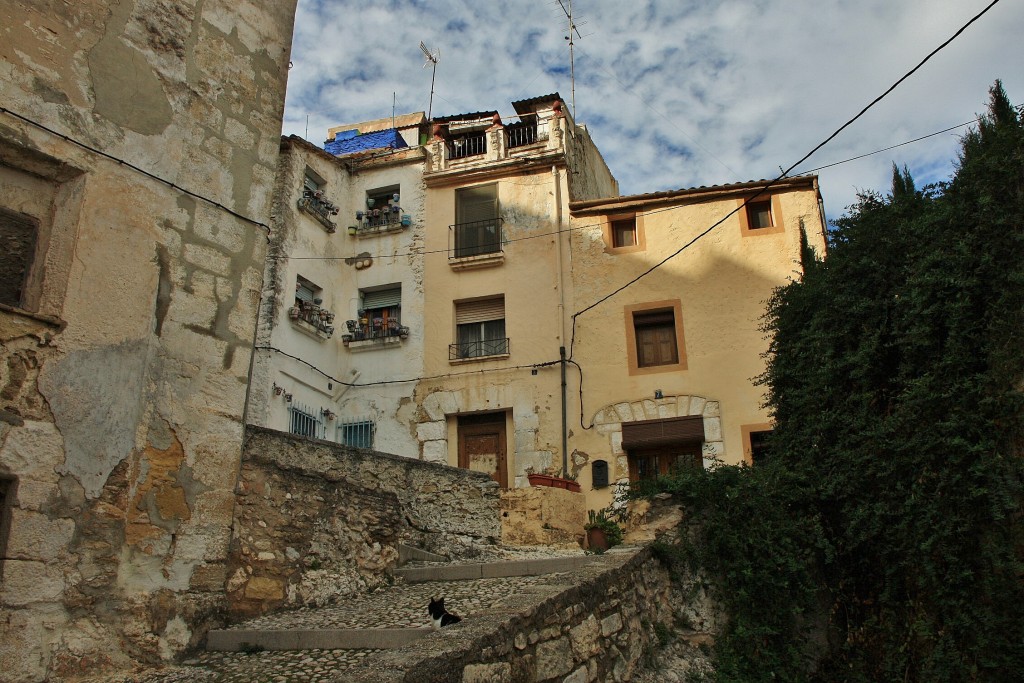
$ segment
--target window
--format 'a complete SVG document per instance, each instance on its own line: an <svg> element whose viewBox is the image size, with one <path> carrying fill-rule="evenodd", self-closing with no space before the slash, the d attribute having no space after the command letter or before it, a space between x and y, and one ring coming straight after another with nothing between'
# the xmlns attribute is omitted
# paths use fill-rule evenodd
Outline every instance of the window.
<svg viewBox="0 0 1024 683"><path fill-rule="evenodd" d="M311 304L322 302L322 289L317 286L299 274L296 279L296 284L295 305L300 307L305 303Z"/></svg>
<svg viewBox="0 0 1024 683"><path fill-rule="evenodd" d="M314 194L324 188L325 184L325 180L311 169L306 167L304 175L303 185L304 193Z"/></svg>
<svg viewBox="0 0 1024 683"><path fill-rule="evenodd" d="M398 337L409 332L401 324L401 285L397 284L359 291L362 305L359 311L359 317L354 326L349 325L349 332L355 335L355 340L374 339L386 337Z"/></svg>
<svg viewBox="0 0 1024 683"><path fill-rule="evenodd" d="M366 208L364 226L368 228L375 228L401 224L402 210L399 203L400 199L400 185L394 185L367 191L366 196Z"/></svg>
<svg viewBox="0 0 1024 683"><path fill-rule="evenodd" d="M749 229L753 230L773 227L771 204L770 200L749 202L746 207L747 211Z"/></svg>
<svg viewBox="0 0 1024 683"><path fill-rule="evenodd" d="M625 310L628 360L630 374L641 374L681 370L686 370L685 350L682 326L681 304L679 299L627 306Z"/></svg>
<svg viewBox="0 0 1024 683"><path fill-rule="evenodd" d="M613 254L618 253L640 251L645 248L645 243L643 229L643 214L606 215L603 229L605 245L605 252Z"/></svg>
<svg viewBox="0 0 1024 683"><path fill-rule="evenodd" d="M700 449L705 438L703 417L699 416L679 417L628 422L622 423L622 447L627 453L630 481L638 481L668 474L678 468L700 468L704 465Z"/></svg>
<svg viewBox="0 0 1024 683"><path fill-rule="evenodd" d="M340 444L358 448L373 448L375 431L375 423L371 420L362 419L358 420L345 421L337 425L337 439Z"/></svg>
<svg viewBox="0 0 1024 683"><path fill-rule="evenodd" d="M500 220L498 216L497 185L493 184L456 190L456 223L453 227L455 247L454 256L458 258L500 252L502 247L501 242Z"/></svg>
<svg viewBox="0 0 1024 683"><path fill-rule="evenodd" d="M634 313L633 318L637 351L638 367L648 367L678 363L678 351L676 343L674 314L672 309L640 313Z"/></svg>
<svg viewBox="0 0 1024 683"><path fill-rule="evenodd" d="M745 200L737 200L742 207L738 214L743 236L756 236L783 233L783 224L778 195L764 197L763 195L742 205Z"/></svg>
<svg viewBox="0 0 1024 683"><path fill-rule="evenodd" d="M753 465L763 465L771 457L771 449L770 444L773 425L766 423L761 424L743 425L741 429L743 440L744 458L747 463Z"/></svg>
<svg viewBox="0 0 1024 683"><path fill-rule="evenodd" d="M30 216L0 208L0 303L15 307L25 307L24 295L31 265L35 256L39 222Z"/></svg>
<svg viewBox="0 0 1024 683"><path fill-rule="evenodd" d="M294 304L289 310L289 316L294 323L301 321L307 323L328 338L333 332L334 314L322 306L323 300L323 292L321 288L299 274L296 278L296 287Z"/></svg>
<svg viewBox="0 0 1024 683"><path fill-rule="evenodd" d="M316 415L312 409L297 402L293 402L288 406L289 414L289 432L294 434L311 438L323 438L323 424L318 415Z"/></svg>
<svg viewBox="0 0 1024 683"><path fill-rule="evenodd" d="M6 556L6 548L11 518L11 510L14 502L17 479L9 476L0 476L0 579L2 579L4 562L2 561Z"/></svg>
<svg viewBox="0 0 1024 683"><path fill-rule="evenodd" d="M509 340L506 336L505 325L504 297L456 303L455 317L456 323L456 343L450 346L450 360L486 357L509 354Z"/></svg>
<svg viewBox="0 0 1024 683"><path fill-rule="evenodd" d="M614 220L611 222L612 246L616 248L635 246L637 244L636 233L636 225L635 218Z"/></svg>

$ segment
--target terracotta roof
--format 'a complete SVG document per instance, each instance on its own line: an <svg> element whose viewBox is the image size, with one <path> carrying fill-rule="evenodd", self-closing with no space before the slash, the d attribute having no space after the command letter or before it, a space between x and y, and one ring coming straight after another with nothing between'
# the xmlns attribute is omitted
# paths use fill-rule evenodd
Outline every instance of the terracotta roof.
<svg viewBox="0 0 1024 683"><path fill-rule="evenodd" d="M676 200L711 197L718 195L742 194L762 188L771 183L771 190L791 189L797 187L817 187L817 175L812 175L788 177L776 180L772 179L753 180L737 183L695 187L632 195L628 195L570 202L569 207L572 212L594 212L613 206L620 206L624 204L642 205L646 204L670 202Z"/></svg>

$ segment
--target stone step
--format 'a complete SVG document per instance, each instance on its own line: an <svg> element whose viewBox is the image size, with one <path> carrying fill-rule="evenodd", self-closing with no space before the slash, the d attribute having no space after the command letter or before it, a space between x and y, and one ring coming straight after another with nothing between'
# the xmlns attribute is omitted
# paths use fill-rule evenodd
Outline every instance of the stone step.
<svg viewBox="0 0 1024 683"><path fill-rule="evenodd" d="M207 641L207 650L214 651L243 652L287 650L334 649L389 649L400 648L431 632L431 627L413 628L305 629L256 629L209 630Z"/></svg>
<svg viewBox="0 0 1024 683"><path fill-rule="evenodd" d="M409 583L415 583L435 581L453 581L489 578L500 578L522 576L534 576L571 571L580 568L593 560L595 556L578 555L574 556L461 564L453 564L419 567L406 567L394 569L394 577L403 579Z"/></svg>
<svg viewBox="0 0 1024 683"><path fill-rule="evenodd" d="M402 543L398 543L399 558L398 563L400 567L411 561L440 562L448 562L450 558L423 550L419 548Z"/></svg>

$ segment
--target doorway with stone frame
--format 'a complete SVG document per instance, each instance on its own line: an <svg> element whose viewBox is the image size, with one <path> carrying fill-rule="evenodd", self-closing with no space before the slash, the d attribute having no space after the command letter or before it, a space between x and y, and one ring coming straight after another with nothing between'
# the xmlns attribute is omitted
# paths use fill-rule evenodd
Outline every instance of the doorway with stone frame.
<svg viewBox="0 0 1024 683"><path fill-rule="evenodd" d="M463 415L457 416L458 452L458 463L459 467L489 474L503 490L508 488L507 448L506 441L506 412L492 412L480 414Z"/></svg>

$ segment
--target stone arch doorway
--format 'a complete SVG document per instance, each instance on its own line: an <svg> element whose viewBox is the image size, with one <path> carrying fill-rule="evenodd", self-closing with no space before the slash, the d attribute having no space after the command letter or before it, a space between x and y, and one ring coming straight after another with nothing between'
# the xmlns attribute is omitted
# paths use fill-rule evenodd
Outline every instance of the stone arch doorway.
<svg viewBox="0 0 1024 683"><path fill-rule="evenodd" d="M598 432L606 435L614 464L610 478L617 483L629 482L631 464L626 450L623 446L623 424L648 421L668 421L675 418L700 417L703 431L699 441L699 453L703 466L707 467L712 459L721 457L725 454L719 402L702 396L690 395L670 395L662 398L619 402L606 405L596 412L593 423ZM696 457L697 448L685 448L686 453ZM633 469L637 470L640 464L633 462ZM660 461L653 461L660 468ZM658 444L651 444L654 449Z"/></svg>

